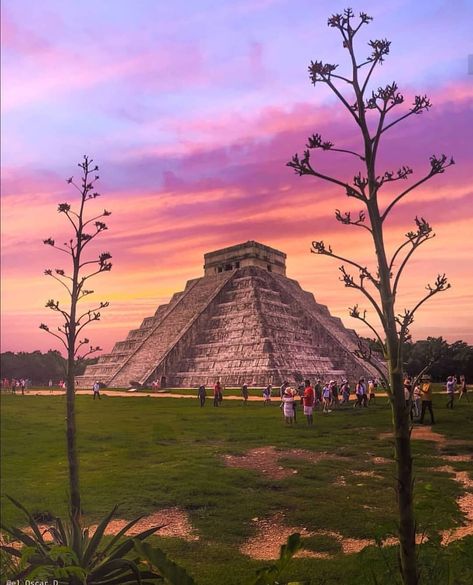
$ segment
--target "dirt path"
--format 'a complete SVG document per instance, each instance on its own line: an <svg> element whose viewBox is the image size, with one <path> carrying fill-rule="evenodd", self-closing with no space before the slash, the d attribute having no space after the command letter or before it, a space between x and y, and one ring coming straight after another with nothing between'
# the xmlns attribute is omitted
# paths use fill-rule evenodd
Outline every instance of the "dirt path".
<svg viewBox="0 0 473 585"><path fill-rule="evenodd" d="M118 390L110 391L104 390L100 392L101 397L113 398L114 397L147 398L185 398L197 400L197 389L195 395L189 394L181 394L166 392L150 392ZM65 391L59 390L55 390L51 392L48 390L31 390L23 396L20 394L18 395L22 397L33 396L65 396ZM241 396L233 395L224 395L223 401L228 400L237 400L242 402ZM93 394L91 390L80 390L76 390L76 395L87 395L92 398ZM262 397L256 396L249 396L248 401L255 402L263 402ZM207 401L210 405L213 400L213 396L207 396ZM273 400L276 404L276 399Z"/></svg>
<svg viewBox="0 0 473 585"><path fill-rule="evenodd" d="M197 388L194 394L183 394L167 392L154 392L119 390L107 391L107 389L100 391L101 396L114 397L169 398L188 398L197 400ZM31 389L26 392L24 397L31 396L65 396L65 391L56 389L52 391L39 389ZM224 395L223 401L230 400L235 400L243 402L241 395L232 394ZM75 395L86 395L93 396L92 390L78 389ZM250 396L248 398L249 402L263 402L262 396ZM207 402L211 405L213 398L212 391L208 389ZM273 407L279 405L280 399L273 395L272 402ZM386 397L386 394L378 393L376 397ZM355 398L350 396L350 401L354 404ZM17 396L24 396L17 392Z"/></svg>

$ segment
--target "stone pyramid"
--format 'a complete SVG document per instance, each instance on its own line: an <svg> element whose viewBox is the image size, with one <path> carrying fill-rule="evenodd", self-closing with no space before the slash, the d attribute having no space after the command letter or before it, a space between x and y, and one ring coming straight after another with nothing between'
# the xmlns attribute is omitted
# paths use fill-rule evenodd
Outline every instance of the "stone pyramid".
<svg viewBox="0 0 473 585"><path fill-rule="evenodd" d="M156 381L163 387L195 387L201 384L213 385L217 379L227 386L280 384L285 380L294 383L306 378L356 378L362 375L370 377L378 376L376 370L352 353L359 346L355 332L345 328L341 320L330 315L327 307L316 302L312 294L303 290L296 281L286 277L286 254L254 241L244 243L205 254L204 276L187 282L184 291L175 294L167 305L160 305L153 316L145 318L139 328L130 331L126 339L116 343L111 353L102 355L97 364L88 366L83 376L77 378L78 387L90 387L96 379L111 387L125 388L137 383L146 385Z"/></svg>

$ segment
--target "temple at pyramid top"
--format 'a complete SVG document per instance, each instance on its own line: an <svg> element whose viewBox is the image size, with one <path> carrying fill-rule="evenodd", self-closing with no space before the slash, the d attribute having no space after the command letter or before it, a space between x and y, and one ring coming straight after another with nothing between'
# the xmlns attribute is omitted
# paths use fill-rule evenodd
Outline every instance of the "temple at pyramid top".
<svg viewBox="0 0 473 585"><path fill-rule="evenodd" d="M204 270L205 276L215 275L224 272L242 268L249 266L258 266L270 272L274 272L278 274L286 275L286 254L280 251L252 240L243 243L204 254Z"/></svg>
<svg viewBox="0 0 473 585"><path fill-rule="evenodd" d="M100 357L98 363L87 367L85 373L77 378L78 387L89 387L97 380L111 387L125 388L137 384L148 385L156 381L161 387L195 387L201 384L212 385L218 380L229 386L279 384L286 380L291 383L298 383L304 379L348 378L353 380L361 375L375 377L384 364L380 363L375 367L364 362L356 353L359 342L356 332L345 328L341 320L332 316L326 306L316 302L312 293L304 291L296 281L286 276L286 254L253 240L204 254L204 275L188 281L183 291L175 293L167 303L158 307L153 315L145 317L139 327L130 331L124 340L116 342L111 352Z"/></svg>

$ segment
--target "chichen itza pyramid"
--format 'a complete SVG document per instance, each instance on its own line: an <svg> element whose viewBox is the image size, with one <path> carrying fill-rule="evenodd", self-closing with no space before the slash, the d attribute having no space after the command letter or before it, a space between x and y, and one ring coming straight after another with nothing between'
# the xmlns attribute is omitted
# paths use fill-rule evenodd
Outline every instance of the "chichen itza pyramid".
<svg viewBox="0 0 473 585"><path fill-rule="evenodd" d="M213 384L218 378L226 386L279 384L283 381L297 382L304 378L331 378L367 376L377 376L376 370L352 353L359 346L355 332L345 328L341 320L330 315L326 306L317 303L313 295L303 290L296 280L286 277L285 253L253 241L204 254L204 276L187 282L184 291L174 294L169 303L158 307L154 315L144 319L140 327L129 332L126 339L115 344L111 353L102 355L97 364L88 366L83 376L77 378L78 387L90 387L96 379L111 387L125 388L137 383L147 385L157 380L162 387L195 387L201 384Z"/></svg>

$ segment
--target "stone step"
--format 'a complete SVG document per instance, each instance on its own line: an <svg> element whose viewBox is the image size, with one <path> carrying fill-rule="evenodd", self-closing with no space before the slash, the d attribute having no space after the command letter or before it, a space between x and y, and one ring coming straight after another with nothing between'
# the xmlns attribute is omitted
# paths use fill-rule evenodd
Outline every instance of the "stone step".
<svg viewBox="0 0 473 585"><path fill-rule="evenodd" d="M218 289L231 277L230 273L226 278L216 277L208 277L204 279L195 279L190 286L186 286L185 292L179 296L178 303L174 305L176 310L168 312L160 325L156 330L149 333L143 346L138 348L111 381L110 383L125 384L132 380L141 380L149 370L158 364L161 358L178 340L182 332L196 315L200 313L208 303L213 293Z"/></svg>

